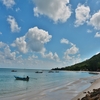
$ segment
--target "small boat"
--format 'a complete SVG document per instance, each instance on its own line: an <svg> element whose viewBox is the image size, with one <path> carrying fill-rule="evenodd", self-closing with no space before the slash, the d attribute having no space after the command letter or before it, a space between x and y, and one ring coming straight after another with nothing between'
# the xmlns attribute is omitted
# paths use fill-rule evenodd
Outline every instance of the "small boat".
<svg viewBox="0 0 100 100"><path fill-rule="evenodd" d="M89 72L89 74L93 74L98 75L100 73L96 72Z"/></svg>
<svg viewBox="0 0 100 100"><path fill-rule="evenodd" d="M26 77L22 77L14 76L16 80L18 80L29 81L29 77L28 76Z"/></svg>
<svg viewBox="0 0 100 100"><path fill-rule="evenodd" d="M54 71L53 70L49 70L48 73L54 73Z"/></svg>
<svg viewBox="0 0 100 100"><path fill-rule="evenodd" d="M34 73L44 73L41 71L37 71Z"/></svg>
<svg viewBox="0 0 100 100"><path fill-rule="evenodd" d="M17 72L17 70L11 70L11 72Z"/></svg>

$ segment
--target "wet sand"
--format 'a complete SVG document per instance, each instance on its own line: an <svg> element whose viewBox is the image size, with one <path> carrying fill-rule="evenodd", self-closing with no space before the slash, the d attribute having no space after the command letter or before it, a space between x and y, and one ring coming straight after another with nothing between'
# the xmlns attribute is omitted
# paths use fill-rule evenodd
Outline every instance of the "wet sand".
<svg viewBox="0 0 100 100"><path fill-rule="evenodd" d="M80 93L75 97L71 100L78 100L80 97L80 100L85 96L88 91L91 92L93 92L93 89L97 89L100 88L100 78L99 78L93 82L90 87L86 89Z"/></svg>

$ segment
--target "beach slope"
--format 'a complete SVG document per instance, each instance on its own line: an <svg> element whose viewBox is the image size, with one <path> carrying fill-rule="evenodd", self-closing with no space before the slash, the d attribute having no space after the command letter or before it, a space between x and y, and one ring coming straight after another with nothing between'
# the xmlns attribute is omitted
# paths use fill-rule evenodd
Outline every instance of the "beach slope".
<svg viewBox="0 0 100 100"><path fill-rule="evenodd" d="M100 88L100 78L96 80L91 84L91 86L90 87L80 93L75 97L71 100L80 100L84 97L87 96L85 95L91 92L93 92L94 89L96 89Z"/></svg>

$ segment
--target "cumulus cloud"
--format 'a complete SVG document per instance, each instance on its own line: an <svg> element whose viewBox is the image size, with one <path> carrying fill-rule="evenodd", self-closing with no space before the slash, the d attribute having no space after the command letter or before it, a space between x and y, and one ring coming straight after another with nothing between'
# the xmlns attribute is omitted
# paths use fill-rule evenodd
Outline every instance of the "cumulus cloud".
<svg viewBox="0 0 100 100"><path fill-rule="evenodd" d="M89 12L90 14L90 10L89 6L85 6L85 5L78 4L77 8L75 9L76 17L75 26L77 27L84 24L90 17Z"/></svg>
<svg viewBox="0 0 100 100"><path fill-rule="evenodd" d="M19 32L21 28L22 27L19 27L14 17L9 15L7 19L7 20L10 25L11 31L14 32Z"/></svg>
<svg viewBox="0 0 100 100"><path fill-rule="evenodd" d="M77 63L81 61L80 56L81 55L77 52L79 52L79 48L77 48L74 44L71 48L67 49L64 53L64 57L63 57L65 60L68 66L68 64L73 64Z"/></svg>
<svg viewBox="0 0 100 100"><path fill-rule="evenodd" d="M62 38L60 42L62 43L69 44L69 40L68 40L64 38L63 39Z"/></svg>
<svg viewBox="0 0 100 100"><path fill-rule="evenodd" d="M79 52L79 48L77 48L75 44L74 44L68 40L64 38L63 39L62 38L60 42L63 43L64 43L71 46L71 47L64 52L64 57L63 58L67 60L71 60L75 57L72 56L76 54Z"/></svg>
<svg viewBox="0 0 100 100"><path fill-rule="evenodd" d="M6 43L0 42L0 61L4 61L3 62L7 60L15 60L16 56L16 53L11 51L10 48Z"/></svg>
<svg viewBox="0 0 100 100"><path fill-rule="evenodd" d="M64 56L63 58L67 60L72 60L72 58L73 57L69 56L65 51Z"/></svg>
<svg viewBox="0 0 100 100"><path fill-rule="evenodd" d="M78 53L79 49L75 46L77 45L73 45L71 48L67 49L65 53L64 52L65 55L74 54Z"/></svg>
<svg viewBox="0 0 100 100"><path fill-rule="evenodd" d="M15 52L11 52L10 48L8 47L10 46L8 46L4 48L4 54L5 58L11 60L15 60L16 54Z"/></svg>
<svg viewBox="0 0 100 100"><path fill-rule="evenodd" d="M29 51L36 52L41 52L44 48L44 44L48 42L49 42L52 37L53 36L49 35L50 34L46 31L38 28L39 27L33 27L35 28L30 28L26 34L25 35L25 36L17 38L16 39L11 45L14 47L17 47L20 52L25 53Z"/></svg>
<svg viewBox="0 0 100 100"><path fill-rule="evenodd" d="M20 52L25 53L28 51L27 48L27 44L25 40L25 36L17 38L16 39L14 42L15 43L10 44L12 45L10 46L17 47Z"/></svg>
<svg viewBox="0 0 100 100"><path fill-rule="evenodd" d="M71 8L69 4L69 0L33 0L36 6L37 7L33 8L35 17L36 16L39 16L39 14L42 15L46 15L47 16L55 22L59 22L58 21L62 22L66 22L68 19L69 18L70 18L72 11L71 13Z"/></svg>
<svg viewBox="0 0 100 100"><path fill-rule="evenodd" d="M54 56L52 52L47 53L49 54L43 54L43 57L46 58L54 59Z"/></svg>
<svg viewBox="0 0 100 100"><path fill-rule="evenodd" d="M100 33L98 31L95 35L95 37L100 38Z"/></svg>
<svg viewBox="0 0 100 100"><path fill-rule="evenodd" d="M4 47L8 45L2 42L0 42L0 48L4 48Z"/></svg>
<svg viewBox="0 0 100 100"><path fill-rule="evenodd" d="M51 59L56 61L60 61L58 54L56 52L53 54L52 52L46 53L46 49L44 48L41 52L42 57L45 58Z"/></svg>
<svg viewBox="0 0 100 100"><path fill-rule="evenodd" d="M74 46L74 44L67 39L63 38L64 39L61 39L60 43L67 44L71 44L69 45Z"/></svg>
<svg viewBox="0 0 100 100"><path fill-rule="evenodd" d="M52 52L46 53L47 51L45 47L44 48L44 44L50 41L52 37L48 32L42 29L37 28L39 27L33 27L35 28L30 28L26 34L25 35L25 36L17 38L16 39L11 45L12 47L16 47L17 48L19 52L24 53L30 52L28 51L40 53L43 58L46 58L51 59L57 61L59 61L59 58L56 52L53 54ZM28 58L28 60L32 60L33 58L37 58L37 56L32 56Z"/></svg>
<svg viewBox="0 0 100 100"><path fill-rule="evenodd" d="M52 37L53 36L49 35L50 34L46 31L38 28L39 27L33 27L35 28L30 28L27 33L25 37L27 42L27 45L29 49L35 52L39 52L44 48L44 44L48 42L49 42Z"/></svg>
<svg viewBox="0 0 100 100"><path fill-rule="evenodd" d="M57 53L55 53L53 54L52 52L46 53L46 47L45 49L44 44L50 41L52 37L51 34L50 36L48 32L38 28L39 27L33 27L35 28L30 28L27 33L26 36L27 45L30 50L34 52L39 52L42 56L43 58L47 58L58 61L59 57L58 57Z"/></svg>
<svg viewBox="0 0 100 100"><path fill-rule="evenodd" d="M29 56L28 59L28 60L32 60L38 58L38 56L32 55L33 56Z"/></svg>
<svg viewBox="0 0 100 100"><path fill-rule="evenodd" d="M15 1L13 0L2 0L3 4L8 8L12 8L15 4Z"/></svg>
<svg viewBox="0 0 100 100"><path fill-rule="evenodd" d="M88 24L93 26L95 28L93 29L100 30L100 9L98 12L91 16L93 17L90 18L90 22Z"/></svg>
<svg viewBox="0 0 100 100"><path fill-rule="evenodd" d="M77 59L74 57L75 55L76 54L79 52L79 48L76 47L76 45L72 45L71 48L67 49L64 53L64 59L69 60L73 60L74 62L74 59Z"/></svg>

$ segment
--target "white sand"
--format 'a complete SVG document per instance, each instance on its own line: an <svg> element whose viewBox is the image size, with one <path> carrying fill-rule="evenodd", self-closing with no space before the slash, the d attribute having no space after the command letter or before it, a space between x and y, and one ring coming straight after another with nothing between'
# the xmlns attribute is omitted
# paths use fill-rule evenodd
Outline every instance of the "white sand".
<svg viewBox="0 0 100 100"><path fill-rule="evenodd" d="M100 88L100 78L98 79L92 83L92 85L88 88L82 92L77 95L77 96L72 99L73 100L78 100L76 99L81 98L85 96L87 94L83 92L88 92L88 91L92 92L94 88L95 89L96 89Z"/></svg>

